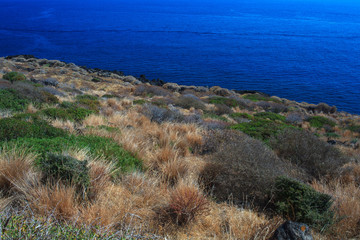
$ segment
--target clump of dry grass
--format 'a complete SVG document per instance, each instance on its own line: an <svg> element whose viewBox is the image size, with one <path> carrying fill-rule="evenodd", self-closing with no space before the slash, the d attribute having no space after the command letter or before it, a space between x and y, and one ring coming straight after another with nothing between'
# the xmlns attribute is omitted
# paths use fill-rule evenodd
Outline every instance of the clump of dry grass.
<svg viewBox="0 0 360 240"><path fill-rule="evenodd" d="M101 126L106 125L106 121L104 117L99 115L92 114L90 115L83 120L83 125L86 126Z"/></svg>
<svg viewBox="0 0 360 240"><path fill-rule="evenodd" d="M39 110L31 103L27 106L26 111L26 113L35 113Z"/></svg>
<svg viewBox="0 0 360 240"><path fill-rule="evenodd" d="M328 194L333 196L334 202L333 206L335 211L337 215L337 220L331 228L331 232L329 232L330 237L334 237L337 239L345 237L350 238L355 237L359 234L360 222L360 189L358 183L355 181L343 181L339 178L328 182L322 181L314 181L311 186L316 190L320 192Z"/></svg>
<svg viewBox="0 0 360 240"><path fill-rule="evenodd" d="M75 127L75 123L69 120L54 119L51 123L54 127L63 129L67 131L71 134L74 134L76 132Z"/></svg>
<svg viewBox="0 0 360 240"><path fill-rule="evenodd" d="M33 178L36 174L33 168L33 163L37 155L30 153L25 149L17 147L11 148L4 146L0 151L0 187L4 195L14 194L14 192L18 192L19 190L17 185L21 182L32 182Z"/></svg>
<svg viewBox="0 0 360 240"><path fill-rule="evenodd" d="M168 205L159 211L159 218L162 224L166 225L170 223L182 226L186 225L192 221L198 216L206 213L208 209L208 205L209 203L205 196L201 193L199 189L193 185L187 184L181 182L175 189L171 191L169 199Z"/></svg>
<svg viewBox="0 0 360 240"><path fill-rule="evenodd" d="M47 185L40 186L27 191L26 197L30 204L31 209L37 213L43 216L47 216L51 215L57 219L62 220L74 220L77 216L79 210L76 197L76 187L72 186L66 186L59 184L54 185L46 184Z"/></svg>

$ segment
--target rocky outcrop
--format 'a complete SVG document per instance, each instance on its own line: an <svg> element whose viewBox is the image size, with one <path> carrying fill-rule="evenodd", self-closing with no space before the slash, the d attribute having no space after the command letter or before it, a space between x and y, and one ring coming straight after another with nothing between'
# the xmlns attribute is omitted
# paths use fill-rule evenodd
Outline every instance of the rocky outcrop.
<svg viewBox="0 0 360 240"><path fill-rule="evenodd" d="M275 232L271 239L269 240L313 240L313 238L311 235L310 228L305 224L289 221L287 221L279 227Z"/></svg>

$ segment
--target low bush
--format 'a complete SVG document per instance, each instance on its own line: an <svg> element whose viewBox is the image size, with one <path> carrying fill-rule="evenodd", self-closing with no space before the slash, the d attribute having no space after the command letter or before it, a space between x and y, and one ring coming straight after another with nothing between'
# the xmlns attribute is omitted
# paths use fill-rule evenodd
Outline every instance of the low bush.
<svg viewBox="0 0 360 240"><path fill-rule="evenodd" d="M203 119L209 118L218 120L226 122L228 122L228 119L222 116L216 115L218 114L210 113L206 113L202 115Z"/></svg>
<svg viewBox="0 0 360 240"><path fill-rule="evenodd" d="M159 107L149 104L145 104L142 111L144 114L146 116L152 121L159 123L166 122L180 122L184 120L184 116L178 111L174 111L164 108Z"/></svg>
<svg viewBox="0 0 360 240"><path fill-rule="evenodd" d="M235 107L239 105L239 104L235 99L223 97L217 96L216 97L212 97L209 99L209 103L214 104L221 104L225 105L229 107Z"/></svg>
<svg viewBox="0 0 360 240"><path fill-rule="evenodd" d="M209 135L205 136L202 154L207 154L208 163L204 168L200 175L200 180L205 186L208 191L212 192L217 201L226 201L231 197L235 204L245 204L248 200L258 206L265 206L268 201L271 197L271 191L275 183L276 177L283 175L300 177L300 173L296 172L297 168L283 161L276 156L275 153L260 141L252 138L240 132L227 130L215 131L209 132Z"/></svg>
<svg viewBox="0 0 360 240"><path fill-rule="evenodd" d="M247 99L255 102L262 101L270 101L279 103L282 102L277 99L273 98L258 94L248 94L242 97L245 99Z"/></svg>
<svg viewBox="0 0 360 240"><path fill-rule="evenodd" d="M176 105L183 108L188 109L192 108L198 109L205 110L206 107L204 103L197 97L193 95L184 95L175 100L175 105Z"/></svg>
<svg viewBox="0 0 360 240"><path fill-rule="evenodd" d="M337 124L333 121L325 117L321 116L315 116L308 119L309 122L312 127L321 128L327 125L333 127Z"/></svg>
<svg viewBox="0 0 360 240"><path fill-rule="evenodd" d="M270 112L259 112L261 113L257 113L254 115L255 119L266 119L274 121L278 121L285 122L286 118L283 116L282 115Z"/></svg>
<svg viewBox="0 0 360 240"><path fill-rule="evenodd" d="M142 84L137 86L134 92L134 95L139 96L147 97L160 96L167 96L171 95L171 92L161 87L157 86L154 86Z"/></svg>
<svg viewBox="0 0 360 240"><path fill-rule="evenodd" d="M258 118L254 120L253 121L240 123L235 125L231 126L231 129L239 130L245 133L250 136L263 141L268 142L271 137L274 136L281 130L292 127L292 126L284 123L274 122L275 121L259 118Z"/></svg>
<svg viewBox="0 0 360 240"><path fill-rule="evenodd" d="M83 120L90 115L94 113L95 113L95 111L79 107L72 107L68 108L50 108L42 110L41 113L42 114L52 119L54 119L58 118L64 120L81 121Z"/></svg>
<svg viewBox="0 0 360 240"><path fill-rule="evenodd" d="M242 118L249 119L251 120L255 118L251 115L247 113L232 113L231 115L230 113L230 117L235 118Z"/></svg>
<svg viewBox="0 0 360 240"><path fill-rule="evenodd" d="M343 155L338 149L321 140L311 133L302 130L292 129L286 129L270 140L270 145L276 152L278 156L291 162L301 168L305 169L307 173L316 178L328 175L330 176L336 173L337 169L343 166L349 159Z"/></svg>
<svg viewBox="0 0 360 240"><path fill-rule="evenodd" d="M17 72L10 72L3 75L3 79L8 80L13 83L13 82L18 81L22 81L26 80L26 76L24 74Z"/></svg>
<svg viewBox="0 0 360 240"><path fill-rule="evenodd" d="M3 110L21 111L25 110L28 105L29 105L30 101L26 99L19 96L15 90L10 89L6 90L4 89L0 89L0 109Z"/></svg>
<svg viewBox="0 0 360 240"><path fill-rule="evenodd" d="M356 133L360 133L360 125L350 125L348 128L349 130Z"/></svg>
<svg viewBox="0 0 360 240"><path fill-rule="evenodd" d="M66 132L62 130L49 125L47 122L43 121L37 120L33 122L29 122L13 118L5 118L0 120L0 141L8 141L12 139L20 138L24 137L35 138L49 138L62 136L66 136Z"/></svg>
<svg viewBox="0 0 360 240"><path fill-rule="evenodd" d="M91 95L78 95L76 98L76 100L75 105L76 103L78 107L81 107L86 109L91 110L97 113L99 112L100 104L98 97Z"/></svg>
<svg viewBox="0 0 360 240"><path fill-rule="evenodd" d="M293 221L305 223L318 230L323 231L332 225L334 220L334 213L331 208L333 202L330 195L319 193L309 186L294 180L284 177L278 177L275 184L274 201L277 212L286 218Z"/></svg>
<svg viewBox="0 0 360 240"><path fill-rule="evenodd" d="M74 158L67 156L49 153L39 161L39 166L42 172L43 180L46 182L51 182L56 183L60 181L67 185L71 185L75 186L80 193L88 190L90 184L89 169L87 165L87 161L80 161Z"/></svg>
<svg viewBox="0 0 360 240"><path fill-rule="evenodd" d="M226 105L222 104L215 104L215 108L216 106L214 113L217 115L231 114L233 112L231 108Z"/></svg>
<svg viewBox="0 0 360 240"><path fill-rule="evenodd" d="M142 105L146 103L146 101L142 99L138 99L140 100L134 100L133 103L134 104Z"/></svg>
<svg viewBox="0 0 360 240"><path fill-rule="evenodd" d="M115 167L122 172L132 171L135 170L139 170L142 168L142 164L140 160L125 150L113 140L108 138L93 136L75 136L71 136L63 137L55 137L50 139L28 138L21 138L12 140L7 144L14 145L23 146L40 155L43 157L45 157L47 153L56 153L60 154L64 150L70 148L89 149L91 155L95 157L101 157L108 161L114 162Z"/></svg>

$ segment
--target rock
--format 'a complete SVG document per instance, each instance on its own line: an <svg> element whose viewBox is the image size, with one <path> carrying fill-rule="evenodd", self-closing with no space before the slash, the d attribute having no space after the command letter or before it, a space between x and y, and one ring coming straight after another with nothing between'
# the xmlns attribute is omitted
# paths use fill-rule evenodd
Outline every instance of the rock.
<svg viewBox="0 0 360 240"><path fill-rule="evenodd" d="M213 86L215 87L211 87L210 90L211 91L217 95L225 97L228 96L232 95L230 90L223 88L222 88L218 86Z"/></svg>
<svg viewBox="0 0 360 240"><path fill-rule="evenodd" d="M132 76L127 76L122 79L124 82L128 82L135 85L141 84L141 81L136 78Z"/></svg>
<svg viewBox="0 0 360 240"><path fill-rule="evenodd" d="M205 92L209 91L209 88L207 87L201 86L199 86L194 89L196 92Z"/></svg>
<svg viewBox="0 0 360 240"><path fill-rule="evenodd" d="M44 85L48 86L52 86L57 87L59 84L58 80L54 78L49 78L41 81Z"/></svg>
<svg viewBox="0 0 360 240"><path fill-rule="evenodd" d="M289 221L287 221L279 227L275 232L273 236L269 239L272 240L313 240L313 238L311 235L309 227L305 224Z"/></svg>
<svg viewBox="0 0 360 240"><path fill-rule="evenodd" d="M181 89L181 88L178 84L174 83L167 83L163 85L163 88L167 89L171 91L179 92Z"/></svg>

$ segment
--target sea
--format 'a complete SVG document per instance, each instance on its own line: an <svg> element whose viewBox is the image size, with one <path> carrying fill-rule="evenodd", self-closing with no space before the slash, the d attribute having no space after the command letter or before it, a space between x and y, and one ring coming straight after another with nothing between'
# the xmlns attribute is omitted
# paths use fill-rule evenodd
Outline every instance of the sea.
<svg viewBox="0 0 360 240"><path fill-rule="evenodd" d="M56 59L88 67L122 71L128 75L139 76L143 74L149 79L159 79L180 84L208 86L219 86L239 90L256 90L288 99L316 104L322 102L337 106L340 111L360 114L360 1L338 0L126 0L0 0L0 56L23 54L32 54L39 58Z"/></svg>

